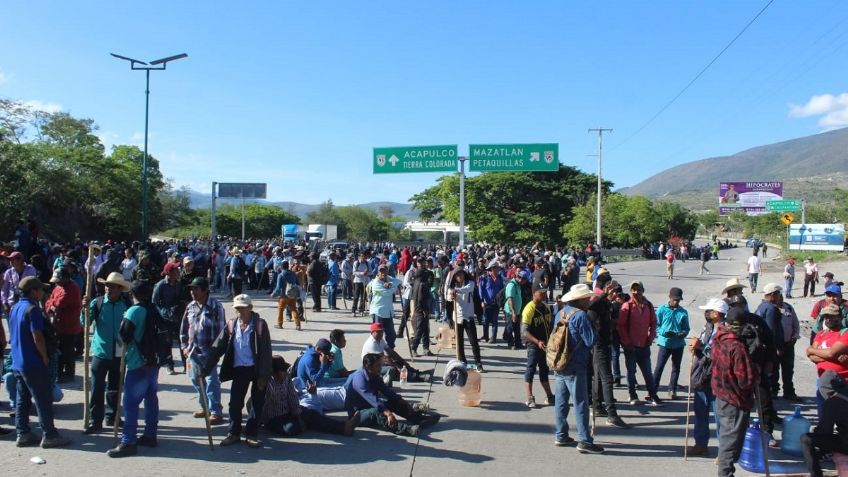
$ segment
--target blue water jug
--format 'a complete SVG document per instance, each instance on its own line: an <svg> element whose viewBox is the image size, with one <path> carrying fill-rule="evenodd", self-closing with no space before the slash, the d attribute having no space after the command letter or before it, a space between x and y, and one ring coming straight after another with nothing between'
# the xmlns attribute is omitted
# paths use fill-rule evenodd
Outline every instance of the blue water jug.
<svg viewBox="0 0 848 477"><path fill-rule="evenodd" d="M744 470L754 473L765 473L764 459L763 458L762 432L760 428L760 422L758 418L754 418L746 432L742 451L738 463Z"/></svg>
<svg viewBox="0 0 848 477"><path fill-rule="evenodd" d="M802 452L800 440L803 435L809 432L811 425L810 421L802 416L800 406L796 406L794 414L785 418L783 428L781 444L781 448L783 452L790 455L801 456Z"/></svg>

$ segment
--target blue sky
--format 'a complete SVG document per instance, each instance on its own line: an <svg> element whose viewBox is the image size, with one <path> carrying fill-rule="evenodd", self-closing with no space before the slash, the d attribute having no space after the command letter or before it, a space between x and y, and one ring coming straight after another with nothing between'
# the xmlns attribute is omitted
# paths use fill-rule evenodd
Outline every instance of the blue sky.
<svg viewBox="0 0 848 477"><path fill-rule="evenodd" d="M380 200L403 201L434 183L439 174L372 175L372 147L456 143L465 155L468 143L559 142L561 162L592 172L596 169L597 136L586 132L591 127L615 128L605 139L604 175L619 187L633 184L670 166L848 125L848 85L844 82L848 55L848 3L839 0L777 1L670 107L639 134L633 134L688 83L765 6L768 1L620 1L598 2L542 1L462 1L170 2L56 2L6 2L0 22L0 96L96 120L104 144L141 144L144 114L144 74L109 56L110 51L146 61L186 51L190 57L151 74L150 153L160 159L163 173L177 184L208 192L212 182L268 182L269 199L313 203L332 198L336 205Z"/></svg>

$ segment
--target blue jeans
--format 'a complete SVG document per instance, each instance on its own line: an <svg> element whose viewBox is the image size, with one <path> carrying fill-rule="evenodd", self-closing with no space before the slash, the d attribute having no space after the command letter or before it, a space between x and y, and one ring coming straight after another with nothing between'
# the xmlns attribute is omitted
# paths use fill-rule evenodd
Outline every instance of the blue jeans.
<svg viewBox="0 0 848 477"><path fill-rule="evenodd" d="M759 273L749 273L749 281L751 288L752 292L755 292L757 287L758 277Z"/></svg>
<svg viewBox="0 0 848 477"><path fill-rule="evenodd" d="M588 388L588 382L586 372L586 366L575 366L576 370L568 370L568 374L554 372L555 380L555 403L554 407L555 417L555 440L560 441L568 437L569 429L567 419L569 412L569 401L573 400L578 439L579 442L593 443L593 439L590 432L589 421L589 408L587 392Z"/></svg>
<svg viewBox="0 0 848 477"><path fill-rule="evenodd" d="M431 312L434 316L439 317L441 312L441 309L438 296L434 293L431 293L432 301L431 299L432 308Z"/></svg>
<svg viewBox="0 0 848 477"><path fill-rule="evenodd" d="M672 362L672 367L669 388L669 392L676 392L676 388L678 383L680 372L681 362L683 354L683 348L670 348L663 346L659 346L659 351L656 366L653 373L655 389L659 389L661 377L668 359L671 358Z"/></svg>
<svg viewBox="0 0 848 477"><path fill-rule="evenodd" d="M482 338L487 341L490 337L495 340L497 338L499 311L498 305L485 305L483 311L483 333ZM491 327L491 334L489 334L489 330Z"/></svg>
<svg viewBox="0 0 848 477"><path fill-rule="evenodd" d="M372 323L376 323L378 322L382 324L384 329L385 339L389 347L393 349L395 348L395 343L397 335L396 330L393 323L393 318L389 317L390 318L377 317L377 315L371 314Z"/></svg>
<svg viewBox="0 0 848 477"><path fill-rule="evenodd" d="M787 279L785 279L785 284L784 288L786 298L790 298L792 297L792 293L791 291L794 284L794 276Z"/></svg>
<svg viewBox="0 0 848 477"><path fill-rule="evenodd" d="M9 402L10 408L16 408L17 390L17 383L13 372L9 372L3 376L3 381L9 397ZM64 395L63 390L56 384L52 384L52 395L54 403L59 402L63 399Z"/></svg>
<svg viewBox="0 0 848 477"><path fill-rule="evenodd" d="M125 420L122 430L121 444L135 444L137 440L139 406L144 400L145 414L145 424L144 435L155 438L157 434L159 408L158 393L158 379L159 367L144 367L127 371L124 384L124 392L122 402Z"/></svg>
<svg viewBox="0 0 848 477"><path fill-rule="evenodd" d="M694 412L695 416L694 425L694 439L696 445L706 447L709 442L709 422L710 412L713 412L713 417L716 427L716 438L718 439L720 430L718 417L715 407L715 398L710 391L703 392L699 391L695 393L694 406Z"/></svg>
<svg viewBox="0 0 848 477"><path fill-rule="evenodd" d="M641 371L649 396L656 396L656 389L651 368L650 347L635 347L630 350L625 349L625 362L627 370L628 391L631 396L636 394L636 369L637 365Z"/></svg>
<svg viewBox="0 0 848 477"><path fill-rule="evenodd" d="M47 367L23 371L13 371L16 382L16 410L15 423L18 436L30 432L29 421L30 410L34 400L38 413L39 423L44 433L44 437L51 438L58 437L58 432L54 424L53 403L51 387L48 378Z"/></svg>
<svg viewBox="0 0 848 477"><path fill-rule="evenodd" d="M337 284L325 284L327 295L328 307L332 308L336 308L337 292Z"/></svg>
<svg viewBox="0 0 848 477"><path fill-rule="evenodd" d="M613 379L620 379L622 375L621 376L620 358L621 352L620 339L616 333L612 336L611 350L611 361L612 365Z"/></svg>
<svg viewBox="0 0 848 477"><path fill-rule="evenodd" d="M205 385L206 397L210 414L215 415L222 416L223 408L221 402L221 385L216 365L208 376L206 376ZM189 376L196 391L199 399L205 398L200 395L200 389L198 379L198 375L201 371L196 361L192 363Z"/></svg>

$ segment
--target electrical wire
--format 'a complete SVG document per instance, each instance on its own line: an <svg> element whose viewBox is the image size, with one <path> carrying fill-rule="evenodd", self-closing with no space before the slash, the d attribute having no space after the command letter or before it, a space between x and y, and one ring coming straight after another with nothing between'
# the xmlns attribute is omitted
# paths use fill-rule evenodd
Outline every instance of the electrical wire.
<svg viewBox="0 0 848 477"><path fill-rule="evenodd" d="M767 4L746 24L720 52L716 55L669 101L663 106L650 118L634 132L628 136L621 142L612 147L611 150L616 149L624 144L647 128L651 124L672 105L722 56L745 32L768 8L775 0L769 0Z"/></svg>

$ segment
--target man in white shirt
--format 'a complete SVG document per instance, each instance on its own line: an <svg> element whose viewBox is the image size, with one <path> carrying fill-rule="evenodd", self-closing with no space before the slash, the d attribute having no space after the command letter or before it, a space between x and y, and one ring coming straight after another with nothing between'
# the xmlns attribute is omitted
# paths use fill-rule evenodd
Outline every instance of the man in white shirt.
<svg viewBox="0 0 848 477"><path fill-rule="evenodd" d="M761 267L761 263L760 259L757 255L756 249L754 249L752 256L748 260L748 271L749 283L750 283L752 292L756 292L758 277Z"/></svg>
<svg viewBox="0 0 848 477"><path fill-rule="evenodd" d="M375 322L370 325L370 335L366 340L363 346L361 354L363 358L368 354L379 354L384 356L384 362L381 373L384 377L384 381L390 382L400 378L399 370L407 367L408 375L408 381L412 382L416 381L420 382L429 381L432 376L432 372L421 372L410 366L399 354L389 347L384 337L384 328L381 323Z"/></svg>

